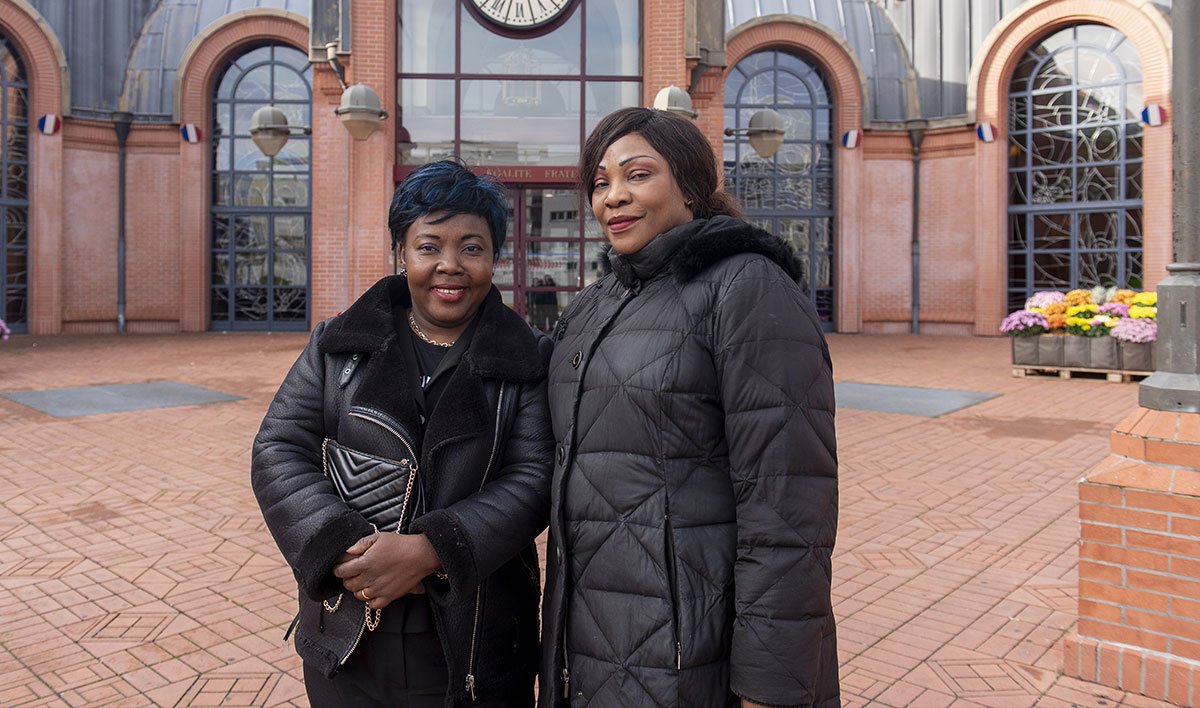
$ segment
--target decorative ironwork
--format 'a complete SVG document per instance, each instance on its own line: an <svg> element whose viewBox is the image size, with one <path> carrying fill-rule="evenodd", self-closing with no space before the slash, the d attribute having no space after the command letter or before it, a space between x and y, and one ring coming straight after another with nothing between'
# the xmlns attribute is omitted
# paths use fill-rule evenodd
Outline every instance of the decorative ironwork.
<svg viewBox="0 0 1200 708"><path fill-rule="evenodd" d="M311 69L305 53L285 45L258 46L230 61L219 80L212 104L213 181L211 215L211 327L217 329L308 329L310 221L311 209L311 137L295 134L275 157L267 157L254 145L249 136L251 114L263 105L272 105L284 112L290 125L311 125Z"/></svg>
<svg viewBox="0 0 1200 708"><path fill-rule="evenodd" d="M1079 24L1051 33L1023 54L1009 86L1009 182L1008 309L1019 309L1032 291L1101 286L1141 288L1143 275L1141 223L1142 187L1141 65L1134 47L1123 34L1105 25Z"/></svg>
<svg viewBox="0 0 1200 708"><path fill-rule="evenodd" d="M0 33L0 135L3 139L0 143L0 212L3 218L3 230L0 234L0 316L13 332L27 332L28 312L29 239L28 226L29 191L28 186L29 165L28 130L28 87L22 62L14 46Z"/></svg>
<svg viewBox="0 0 1200 708"><path fill-rule="evenodd" d="M832 331L834 308L833 180L833 105L828 83L816 65L796 55L771 49L745 57L726 75L726 128L745 128L752 113L767 107L778 111L785 121L785 142L770 160L762 158L751 149L745 136L729 136L724 141L725 188L740 198L749 220L789 242L800 257L807 291L825 328Z"/></svg>

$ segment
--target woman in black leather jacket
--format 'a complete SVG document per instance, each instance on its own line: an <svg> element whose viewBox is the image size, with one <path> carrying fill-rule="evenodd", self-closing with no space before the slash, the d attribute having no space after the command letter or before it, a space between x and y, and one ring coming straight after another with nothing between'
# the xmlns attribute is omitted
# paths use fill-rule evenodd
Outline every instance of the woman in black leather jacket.
<svg viewBox="0 0 1200 708"><path fill-rule="evenodd" d="M537 659L539 574L534 539L545 525L552 452L545 387L549 341L504 305L490 278L505 234L506 209L497 185L445 160L417 169L396 190L388 221L402 274L378 281L343 313L317 325L309 343L279 389L253 445L252 484L268 526L299 584L300 611L293 625L309 698L314 706L529 706ZM363 516L346 505L323 470L324 440L409 467L416 476L402 533L376 532Z"/></svg>

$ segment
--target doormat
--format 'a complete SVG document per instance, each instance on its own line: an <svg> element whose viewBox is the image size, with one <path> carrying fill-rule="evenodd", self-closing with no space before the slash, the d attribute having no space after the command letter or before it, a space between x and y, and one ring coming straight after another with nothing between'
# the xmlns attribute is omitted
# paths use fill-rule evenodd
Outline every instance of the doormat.
<svg viewBox="0 0 1200 708"><path fill-rule="evenodd" d="M835 382L835 395L838 408L929 417L939 417L996 397L1001 394L963 390L923 388L850 382Z"/></svg>
<svg viewBox="0 0 1200 708"><path fill-rule="evenodd" d="M56 417L62 418L201 404L239 400L243 397L188 384L172 381L159 381L144 383L104 385L0 393L4 397Z"/></svg>

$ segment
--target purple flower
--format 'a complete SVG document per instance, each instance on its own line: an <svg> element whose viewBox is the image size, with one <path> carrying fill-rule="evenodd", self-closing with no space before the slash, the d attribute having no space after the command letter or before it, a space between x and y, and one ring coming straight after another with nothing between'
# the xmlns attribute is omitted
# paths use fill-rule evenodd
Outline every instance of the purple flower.
<svg viewBox="0 0 1200 708"><path fill-rule="evenodd" d="M1113 301L1105 304L1099 307L1098 314L1107 314L1123 318L1128 316L1129 310L1129 306L1123 303Z"/></svg>
<svg viewBox="0 0 1200 708"><path fill-rule="evenodd" d="M1144 318L1122 318L1109 334L1117 339L1129 342L1139 343L1154 342L1157 337L1157 326L1155 320Z"/></svg>
<svg viewBox="0 0 1200 708"><path fill-rule="evenodd" d="M7 340L9 337L10 330L2 319L0 319L0 340Z"/></svg>
<svg viewBox="0 0 1200 708"><path fill-rule="evenodd" d="M1025 309L1042 308L1052 303L1065 302L1065 297L1064 293L1057 291L1040 291L1035 293L1025 302Z"/></svg>
<svg viewBox="0 0 1200 708"><path fill-rule="evenodd" d="M1008 315L1001 324L1001 331L1014 336L1032 336L1040 334L1050 328L1044 315L1026 310L1018 310Z"/></svg>

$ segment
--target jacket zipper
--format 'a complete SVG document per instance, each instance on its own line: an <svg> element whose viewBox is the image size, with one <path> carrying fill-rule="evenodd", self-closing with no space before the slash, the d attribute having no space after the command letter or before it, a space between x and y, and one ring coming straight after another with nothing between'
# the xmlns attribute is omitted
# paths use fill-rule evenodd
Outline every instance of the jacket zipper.
<svg viewBox="0 0 1200 708"><path fill-rule="evenodd" d="M677 585L677 571L672 528L669 506L669 501L665 502L664 521L666 566L672 619L672 634L675 644L675 663L677 671L681 669L681 658L682 650L679 626L680 622L678 609L679 605Z"/></svg>
<svg viewBox="0 0 1200 708"><path fill-rule="evenodd" d="M629 302L640 293L641 285L637 283L622 294L620 302L616 310L603 325L599 334L589 349L589 356L584 368L580 373L572 413L572 422L578 419L579 401L579 393L582 389L583 381L590 363L590 355L607 335L612 325ZM566 640L567 629L564 611L564 617L560 627L559 639L562 650L563 670L562 668L563 699L570 699L570 682L569 661ZM574 423L572 423L571 434L571 444L574 449ZM590 287L599 288L599 283L593 283ZM560 569L560 573L565 576L565 567ZM562 486L565 490L565 470ZM564 565L567 558L564 552ZM564 324L563 331L564 336L566 328ZM553 526L553 517L550 522ZM567 600L564 596L564 605Z"/></svg>
<svg viewBox="0 0 1200 708"><path fill-rule="evenodd" d="M409 453L409 463L410 475L416 475L418 467L415 453L412 446L404 436L402 427L389 416L376 410L358 407L352 407L348 414L353 417L375 423L395 435ZM348 660L360 642L365 632L367 625L366 614L349 649L339 662L339 665L344 665ZM398 528L403 525L403 517L398 522Z"/></svg>
<svg viewBox="0 0 1200 708"><path fill-rule="evenodd" d="M469 693L473 702L477 700L476 693L476 677L474 673L474 666L481 608L481 594L482 582L476 588L476 599L468 667L465 679L465 688ZM501 381L497 403L495 435L491 453L480 484L480 490L482 490L496 457L500 445L501 417L505 395L505 382Z"/></svg>

